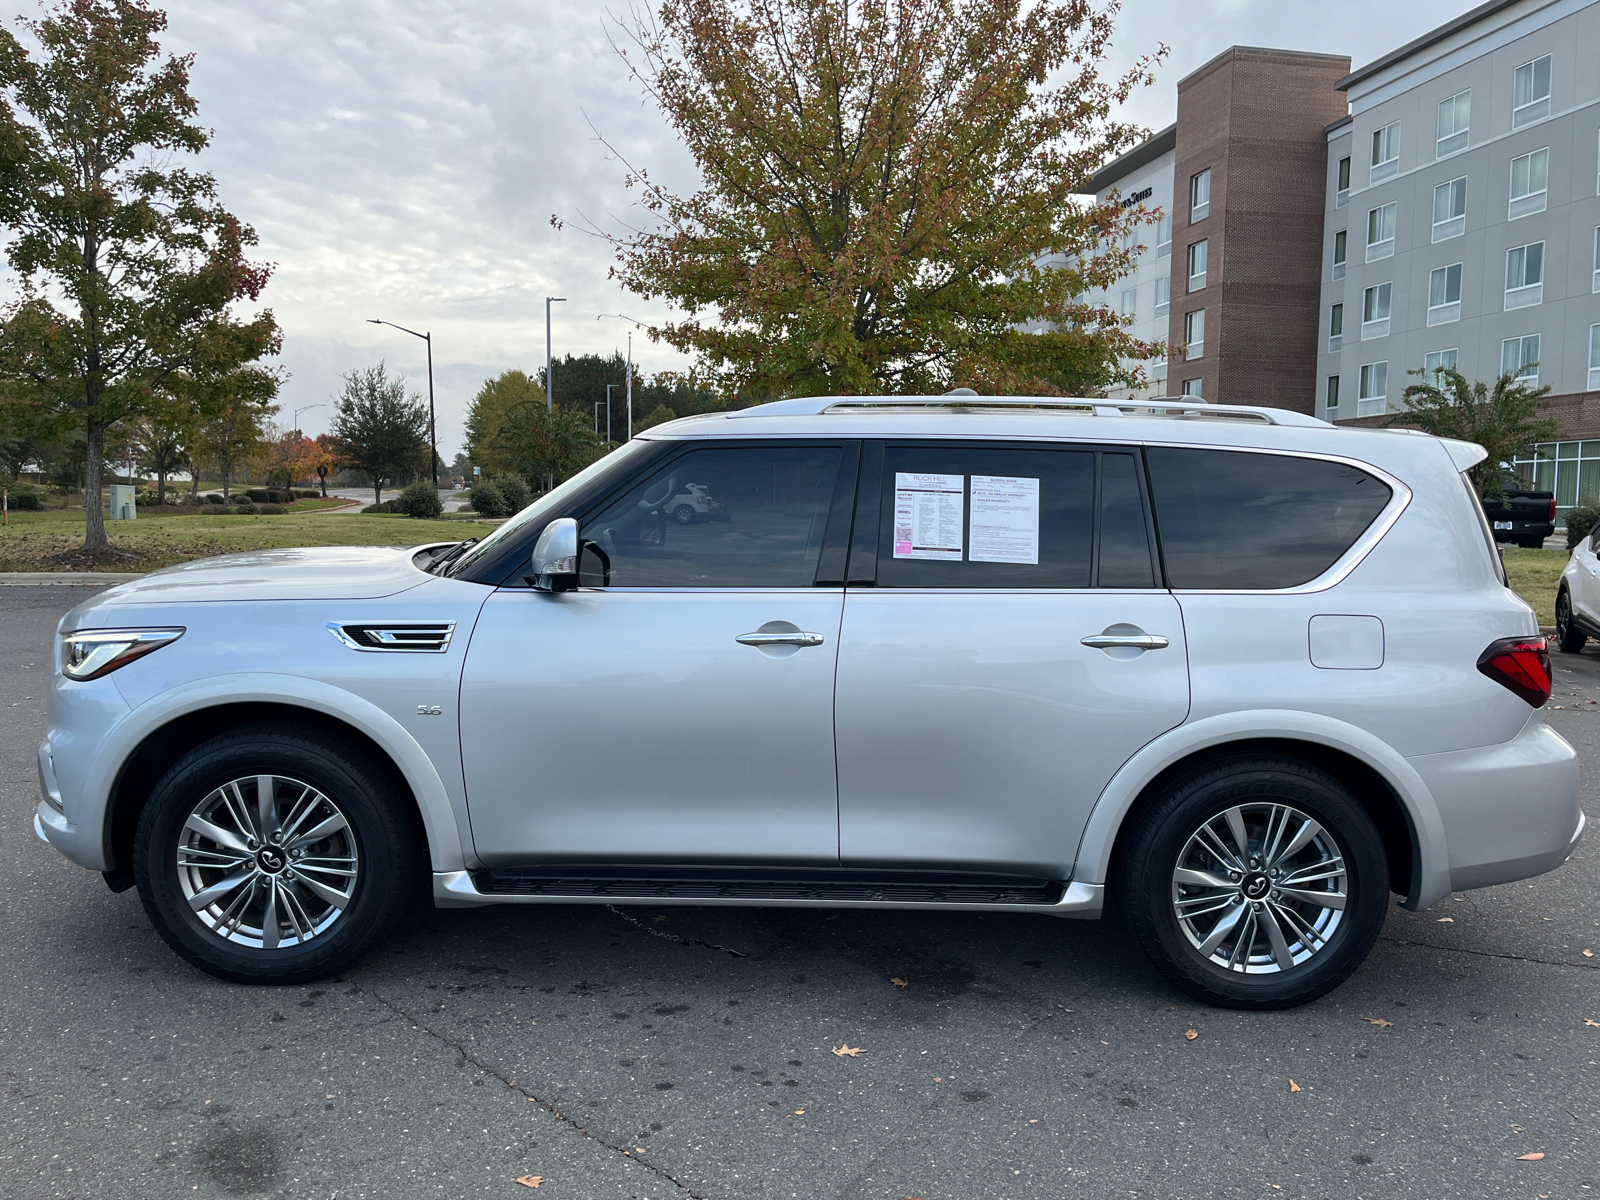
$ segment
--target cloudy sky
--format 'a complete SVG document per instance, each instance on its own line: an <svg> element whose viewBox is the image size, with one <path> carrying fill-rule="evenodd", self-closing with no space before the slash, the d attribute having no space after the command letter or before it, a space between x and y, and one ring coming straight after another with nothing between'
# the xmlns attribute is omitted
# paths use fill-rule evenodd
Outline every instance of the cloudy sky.
<svg viewBox="0 0 1600 1200"><path fill-rule="evenodd" d="M259 256L278 265L265 297L285 330L283 421L304 405L298 424L310 434L325 431L340 373L382 359L425 387L423 343L364 321L374 316L433 333L440 448L447 462L459 447L465 406L483 379L513 366L532 371L544 362L544 296L566 296L554 319L555 353L620 350L630 325L603 313L650 320L666 310L642 304L607 279L610 256L604 245L573 228L551 229L551 214L612 224L640 219L622 182L624 169L589 128L664 182L688 189L694 168L610 49L607 13L625 14L625 0L607 5L559 0L167 0L169 48L196 53L193 88L214 140L201 163L217 176L225 203L260 233ZM1173 50L1156 83L1133 100L1126 116L1156 129L1174 119L1176 80L1232 43L1349 54L1358 66L1465 11L1472 0L1413 0L1404 6L1375 0L1126 0L1111 66L1117 69L1164 40ZM645 371L683 365L672 351L634 336L635 359ZM0 0L0 14L35 13L34 3Z"/></svg>

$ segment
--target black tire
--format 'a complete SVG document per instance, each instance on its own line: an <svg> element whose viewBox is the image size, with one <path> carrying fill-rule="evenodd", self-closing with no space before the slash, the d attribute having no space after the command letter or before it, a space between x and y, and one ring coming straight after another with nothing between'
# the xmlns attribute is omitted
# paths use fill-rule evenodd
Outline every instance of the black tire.
<svg viewBox="0 0 1600 1200"><path fill-rule="evenodd" d="M1573 619L1569 591L1563 586L1558 592L1555 605L1556 644L1563 653L1576 654L1582 651L1588 639L1586 634L1577 627Z"/></svg>
<svg viewBox="0 0 1600 1200"><path fill-rule="evenodd" d="M1521 548L1532 549L1539 549L1543 547L1545 538L1538 536L1522 537L1517 539L1517 543Z"/></svg>
<svg viewBox="0 0 1600 1200"><path fill-rule="evenodd" d="M689 525L695 522L696 516L696 510L691 505L679 505L673 512L674 517L680 525Z"/></svg>
<svg viewBox="0 0 1600 1200"><path fill-rule="evenodd" d="M264 724L223 733L183 756L157 783L139 819L134 846L134 870L139 893L150 919L173 950L196 967L218 977L240 983L297 984L324 978L351 967L400 917L412 897L422 860L413 825L390 774L365 754L335 739L295 725ZM311 786L346 820L336 839L351 839L357 872L349 886L348 899L327 922L326 930L300 940L276 919L270 925L285 929L292 944L265 949L267 922L262 915L257 946L243 945L217 934L189 904L184 879L216 879L235 867L219 868L204 877L179 865L180 842L191 814L227 783L267 775ZM289 863L287 844L278 858L282 879L306 878L311 858ZM258 864L264 845L237 870L256 871L265 886L264 868ZM300 883L302 898L314 913L323 902ZM325 855L320 841L300 854Z"/></svg>
<svg viewBox="0 0 1600 1200"><path fill-rule="evenodd" d="M1331 776L1293 758L1253 754L1214 759L1169 783L1139 817L1119 858L1115 879L1117 898L1128 924L1156 969L1175 987L1211 1005L1246 1010L1284 1009L1307 1003L1336 988L1364 961L1384 921L1389 891L1386 850L1373 823L1351 794ZM1200 826L1238 806L1261 805L1255 812L1271 812L1265 805L1282 805L1315 819L1340 854L1346 871L1344 905L1323 946L1312 953L1304 936L1295 944L1310 955L1291 966L1256 974L1219 966L1197 946L1174 910L1179 885L1173 877ZM1280 912L1283 905L1245 901L1243 888L1260 884L1265 872L1255 870L1241 877L1239 900L1222 890L1210 892L1223 904ZM1237 924L1263 920L1260 945L1267 946L1264 918L1245 911ZM1328 914L1319 919L1335 920L1327 909L1312 906L1301 910ZM1256 845L1254 829L1246 839ZM1279 927L1294 932L1287 920Z"/></svg>

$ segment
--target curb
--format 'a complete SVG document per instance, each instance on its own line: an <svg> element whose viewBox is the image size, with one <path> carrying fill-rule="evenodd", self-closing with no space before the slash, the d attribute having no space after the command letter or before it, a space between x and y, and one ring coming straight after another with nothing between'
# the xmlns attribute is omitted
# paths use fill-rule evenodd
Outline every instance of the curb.
<svg viewBox="0 0 1600 1200"><path fill-rule="evenodd" d="M78 572L0 572L0 586L106 586L136 580L144 577L144 573Z"/></svg>

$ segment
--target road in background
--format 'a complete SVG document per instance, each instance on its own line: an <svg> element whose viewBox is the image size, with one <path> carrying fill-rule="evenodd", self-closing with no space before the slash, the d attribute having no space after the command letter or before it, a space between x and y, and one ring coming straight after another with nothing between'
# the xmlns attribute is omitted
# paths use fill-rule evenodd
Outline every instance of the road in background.
<svg viewBox="0 0 1600 1200"><path fill-rule="evenodd" d="M0 1196L32 1197L443 1197L532 1195L516 1177L541 1176L540 1198L1059 1200L1107 1197L1600 1197L1600 956L1600 877L1592 838L1562 870L1532 881L1450 897L1424 914L1393 910L1373 955L1351 981L1321 1002L1287 1013L1249 1014L1206 1009L1161 984L1114 920L1086 923L1027 916L804 910L563 906L414 912L401 932L347 975L310 987L239 987L197 973L166 950L132 891L118 895L38 841L31 829L53 625L88 588L0 588L0 972L8 1135L0 1148ZM1600 652L1560 657L1550 720L1585 757L1585 810L1597 814Z"/></svg>

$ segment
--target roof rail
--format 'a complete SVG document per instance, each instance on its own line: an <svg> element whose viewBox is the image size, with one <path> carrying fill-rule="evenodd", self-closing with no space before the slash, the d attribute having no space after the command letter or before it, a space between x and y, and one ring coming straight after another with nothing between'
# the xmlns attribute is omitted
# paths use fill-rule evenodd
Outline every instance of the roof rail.
<svg viewBox="0 0 1600 1200"><path fill-rule="evenodd" d="M1268 407L1198 403L1186 398L1170 398L1133 402L1086 398L1024 397L943 396L822 397L777 401L728 414L731 418L859 413L963 412L970 413L1051 413L1120 418L1150 418L1239 422L1271 425L1333 428L1328 422L1296 412Z"/></svg>

